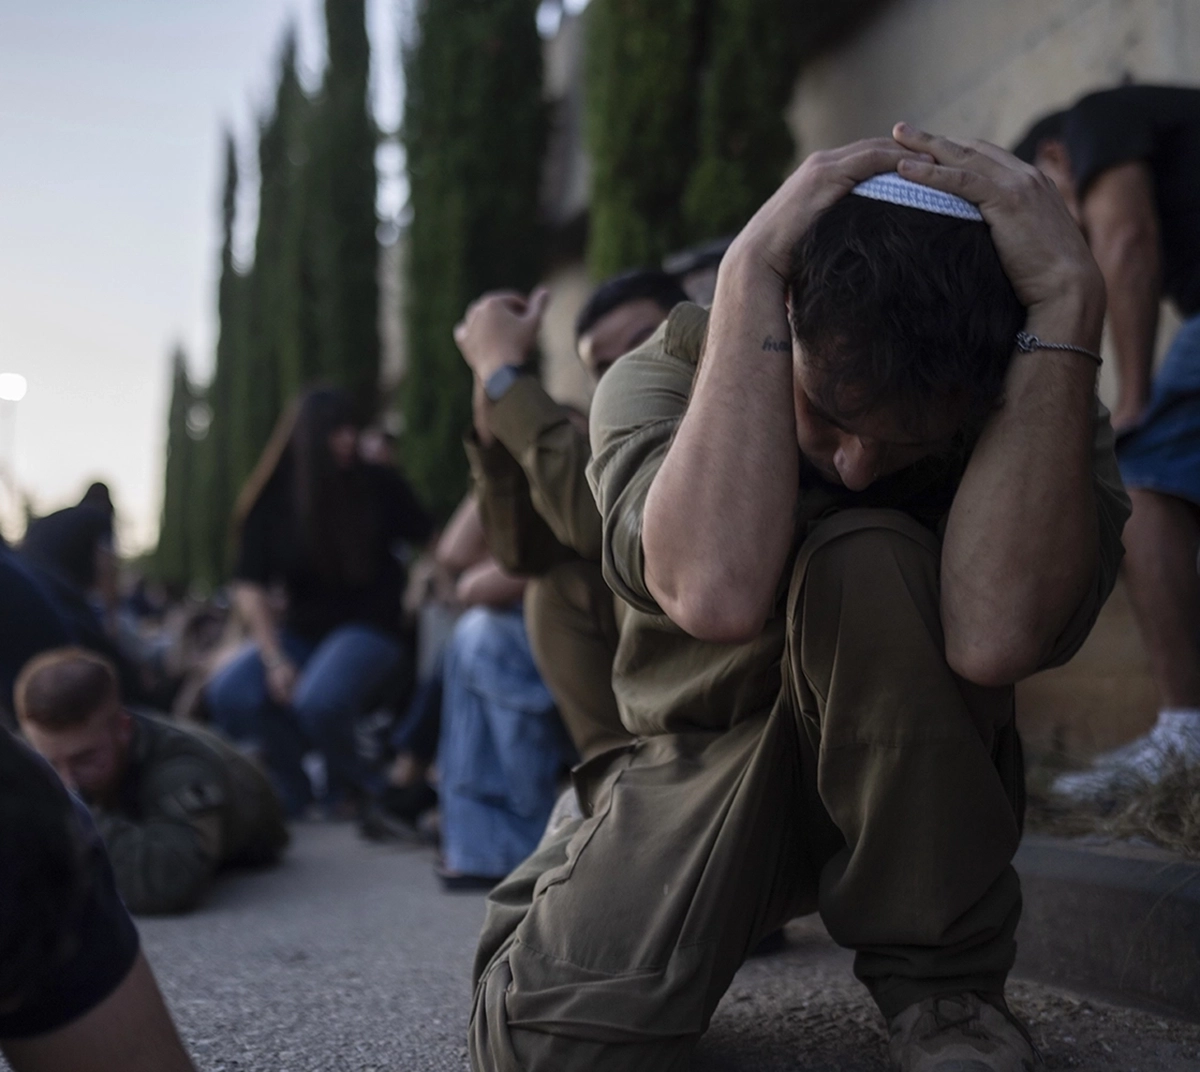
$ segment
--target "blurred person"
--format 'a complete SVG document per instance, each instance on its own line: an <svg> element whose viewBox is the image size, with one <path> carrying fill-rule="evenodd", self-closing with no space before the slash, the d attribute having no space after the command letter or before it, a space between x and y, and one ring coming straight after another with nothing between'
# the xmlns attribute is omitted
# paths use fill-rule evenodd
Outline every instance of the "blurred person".
<svg viewBox="0 0 1200 1072"><path fill-rule="evenodd" d="M210 683L206 697L214 720L231 738L255 748L276 782L289 817L302 816L313 800L313 788L302 762L307 751L318 750L325 764L328 807L354 809L360 816L374 806L387 781L381 773L367 768L355 749L355 726L406 668L400 607L406 572L398 554L401 541L422 545L431 535L433 523L403 478L392 467L363 462L358 454L358 426L349 395L327 387L307 392L282 418L239 499L235 519L238 547L233 589L234 603L254 639ZM279 584L287 601L281 624L277 624L270 603L270 589Z"/></svg>
<svg viewBox="0 0 1200 1072"><path fill-rule="evenodd" d="M474 422L466 444L490 548L509 572L532 576L525 597L525 616L533 655L582 760L631 739L621 723L612 689L612 668L618 644L618 609L603 577L600 561L601 521L585 475L591 456L586 420L553 400L527 368L546 303L546 291L536 291L527 298L507 292L485 294L470 306L456 332L456 341L474 375ZM646 341L686 294L675 278L659 270L638 269L622 273L600 284L582 308L575 321L576 350L593 386L617 360Z"/></svg>
<svg viewBox="0 0 1200 1072"><path fill-rule="evenodd" d="M117 566L114 536L114 509L107 484L96 482L91 484L78 504L30 521L20 548L30 560L48 569L82 593L94 597L106 612L114 607L117 596Z"/></svg>
<svg viewBox="0 0 1200 1072"><path fill-rule="evenodd" d="M1013 713L1013 682L1078 650L1115 579L1127 506L1112 453L1112 432L1094 394L1104 299L1100 274L1061 201L1039 173L993 146L929 136L901 124L886 138L810 155L742 229L722 261L712 311L680 304L649 343L621 359L600 383L592 408L590 481L601 512L604 576L626 604L614 680L624 726L638 737L574 771L582 816L548 832L536 851L492 893L475 965L476 990L468 1040L473 1068L683 1068L735 972L759 938L796 914L818 910L833 939L855 951L855 970L887 1021L892 1067L902 1072L1029 1072L1040 1060L1004 998L1022 895L1012 862L1023 822L1023 771Z"/></svg>
<svg viewBox="0 0 1200 1072"><path fill-rule="evenodd" d="M44 762L0 727L0 1050L16 1072L194 1072L140 948L138 934L117 892L109 863L88 811L66 791Z"/></svg>
<svg viewBox="0 0 1200 1072"><path fill-rule="evenodd" d="M1149 85L1130 85L1088 94L1067 110L1039 119L1015 150L1053 180L1084 233L1107 285L1109 328L1117 362L1118 394L1113 414L1118 460L1134 513L1124 530L1125 578L1160 698L1158 720L1150 732L1117 750L1097 757L1089 770L1061 776L1053 787L1072 798L1112 807L1126 790L1157 779L1177 762L1200 763L1200 578L1196 566L1200 541L1200 89ZM1156 376L1151 374L1162 299L1172 301L1184 319Z"/></svg>
<svg viewBox="0 0 1200 1072"><path fill-rule="evenodd" d="M194 908L209 889L218 870L231 865L261 865L276 861L289 840L278 800L265 776L252 762L212 734L130 711L122 705L115 670L104 658L79 648L60 648L37 656L23 668L15 688L16 711L22 734L59 775L67 787L81 796L91 809L113 865L118 891L131 911L141 914L179 913Z"/></svg>
<svg viewBox="0 0 1200 1072"><path fill-rule="evenodd" d="M560 774L571 757L571 748L552 698L541 679L531 653L521 603L526 581L507 574L488 550L476 498L469 496L439 542L437 556L440 567L455 578L454 603L463 610L442 652L442 698L437 757L441 836L440 880L447 889L487 888L494 885L535 847L554 804Z"/></svg>

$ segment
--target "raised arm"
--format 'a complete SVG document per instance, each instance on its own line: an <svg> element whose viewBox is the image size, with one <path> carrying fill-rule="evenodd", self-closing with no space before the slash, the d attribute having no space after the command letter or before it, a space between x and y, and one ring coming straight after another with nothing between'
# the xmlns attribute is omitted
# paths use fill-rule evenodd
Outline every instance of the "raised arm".
<svg viewBox="0 0 1200 1072"><path fill-rule="evenodd" d="M1147 163L1132 160L1104 171L1091 183L1081 204L1082 219L1091 250L1103 275L1107 290L1109 325L1117 362L1118 395L1113 414L1113 426L1119 431L1137 424L1148 402L1162 290L1162 270L1159 221L1154 199L1153 180Z"/></svg>
<svg viewBox="0 0 1200 1072"><path fill-rule="evenodd" d="M1045 665L1060 634L1089 591L1097 571L1099 530L1093 469L1096 411L1094 361L1083 354L1054 350L1014 353L1001 403L989 421L973 453L949 515L942 555L942 609L948 661L965 678L983 685L1009 685ZM1026 330L1042 339L1098 351L1104 311L1104 283L1079 230L1052 184L1033 168L986 143L963 144L897 126L896 138L909 147L931 153L937 163L907 162L898 168L906 177L953 193L979 204L1006 271L1028 313Z"/></svg>
<svg viewBox="0 0 1200 1072"><path fill-rule="evenodd" d="M771 612L777 584L791 546L799 467L792 389L792 344L786 309L786 278L793 246L818 213L872 174L893 169L901 158L914 155L889 139L877 139L810 156L737 236L721 264L703 357L688 410L647 496L642 534L646 583L655 600L678 625L701 640L738 643L757 635Z"/></svg>

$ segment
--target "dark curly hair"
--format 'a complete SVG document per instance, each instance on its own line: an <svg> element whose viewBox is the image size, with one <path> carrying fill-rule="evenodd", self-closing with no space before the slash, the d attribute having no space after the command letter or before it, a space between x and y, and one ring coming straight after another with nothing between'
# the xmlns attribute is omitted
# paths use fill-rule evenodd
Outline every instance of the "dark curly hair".
<svg viewBox="0 0 1200 1072"><path fill-rule="evenodd" d="M830 413L850 420L886 405L909 430L921 435L932 408L961 407L965 431L977 428L995 406L1014 347L1014 336L1024 325L1026 314L1003 270L986 225L849 194L820 215L794 247L789 287L792 329L810 367L820 371L814 401Z"/></svg>
<svg viewBox="0 0 1200 1072"><path fill-rule="evenodd" d="M617 307L636 300L652 300L668 312L676 305L689 299L678 278L661 270L640 268L627 271L607 279L599 285L577 315L574 329L576 342L596 325L599 320Z"/></svg>

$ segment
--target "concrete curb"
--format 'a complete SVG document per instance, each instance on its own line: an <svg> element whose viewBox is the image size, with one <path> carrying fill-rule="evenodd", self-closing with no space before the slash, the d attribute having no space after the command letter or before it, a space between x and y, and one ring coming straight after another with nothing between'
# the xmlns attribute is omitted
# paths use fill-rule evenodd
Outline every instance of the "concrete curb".
<svg viewBox="0 0 1200 1072"><path fill-rule="evenodd" d="M1024 908L1018 932L1017 974L1106 997L1121 1003L1140 1004L1200 1021L1200 864L1150 846L1096 839L1073 840L1031 834L1025 838L1014 862L1023 882Z"/></svg>

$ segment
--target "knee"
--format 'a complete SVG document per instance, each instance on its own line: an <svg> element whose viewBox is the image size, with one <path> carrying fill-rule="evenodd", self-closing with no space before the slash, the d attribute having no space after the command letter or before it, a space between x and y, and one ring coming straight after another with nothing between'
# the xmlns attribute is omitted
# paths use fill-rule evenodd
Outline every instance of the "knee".
<svg viewBox="0 0 1200 1072"><path fill-rule="evenodd" d="M886 605L936 606L940 597L940 546L932 533L909 517L889 511L855 511L862 515L853 526L844 524L818 527L804 547L792 584L800 589L801 600L818 595L827 609L831 602L853 607L860 602L882 609Z"/></svg>

